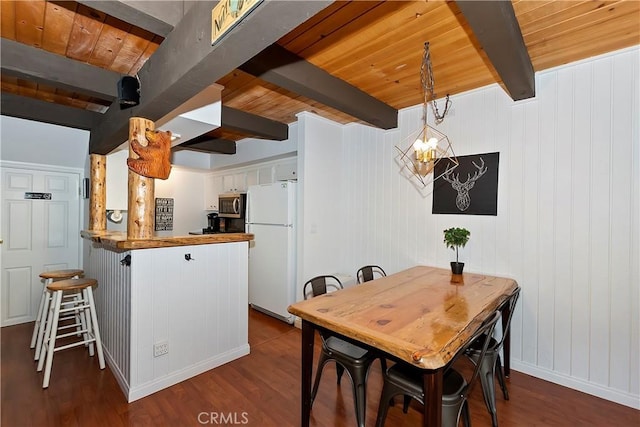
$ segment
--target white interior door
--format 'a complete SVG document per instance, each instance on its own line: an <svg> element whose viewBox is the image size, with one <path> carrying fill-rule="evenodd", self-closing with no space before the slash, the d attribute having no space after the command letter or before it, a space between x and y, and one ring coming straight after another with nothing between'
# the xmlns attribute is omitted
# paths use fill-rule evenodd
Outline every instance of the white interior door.
<svg viewBox="0 0 640 427"><path fill-rule="evenodd" d="M79 174L2 167L1 222L3 243L1 247L2 260L0 265L2 276L0 284L1 305L0 326L7 326L35 320L43 285L38 275L44 271L67 268L78 268L80 264L80 229ZM43 198L50 195L50 199L28 199L26 193L42 193Z"/></svg>

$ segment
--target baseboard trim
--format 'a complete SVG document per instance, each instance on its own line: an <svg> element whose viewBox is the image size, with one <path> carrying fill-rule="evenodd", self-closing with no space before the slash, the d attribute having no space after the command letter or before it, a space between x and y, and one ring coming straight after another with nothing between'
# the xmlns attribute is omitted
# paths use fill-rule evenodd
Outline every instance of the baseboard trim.
<svg viewBox="0 0 640 427"><path fill-rule="evenodd" d="M121 371L115 360L103 344L103 352L106 363L109 367L120 387L125 396L128 396L129 392L129 384L125 377Z"/></svg>
<svg viewBox="0 0 640 427"><path fill-rule="evenodd" d="M127 396L129 403L159 391L202 373L249 354L250 350L249 344L246 344L216 356L184 369L177 371L165 376L144 384L129 388Z"/></svg>
<svg viewBox="0 0 640 427"><path fill-rule="evenodd" d="M565 375L530 364L521 361L511 360L511 368L516 371L582 392L613 402L636 409L640 409L640 396L622 391L609 388Z"/></svg>

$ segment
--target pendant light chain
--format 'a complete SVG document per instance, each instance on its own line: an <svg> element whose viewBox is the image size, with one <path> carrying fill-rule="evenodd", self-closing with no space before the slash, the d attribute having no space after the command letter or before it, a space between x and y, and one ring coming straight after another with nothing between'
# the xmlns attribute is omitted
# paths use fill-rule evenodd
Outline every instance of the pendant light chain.
<svg viewBox="0 0 640 427"><path fill-rule="evenodd" d="M435 119L436 124L442 123L451 105L451 101L449 99L449 94L446 95L444 110L441 115L437 105L436 96L434 89L435 86L430 55L429 42L425 42L424 48L423 59L421 66L421 83L424 97L423 101L423 119L426 124L427 110L427 106L430 98Z"/></svg>

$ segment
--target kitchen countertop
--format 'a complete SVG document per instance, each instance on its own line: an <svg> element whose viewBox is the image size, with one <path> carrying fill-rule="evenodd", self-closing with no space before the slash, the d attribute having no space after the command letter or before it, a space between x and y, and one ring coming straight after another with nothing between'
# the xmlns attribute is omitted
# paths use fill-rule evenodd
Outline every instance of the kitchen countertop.
<svg viewBox="0 0 640 427"><path fill-rule="evenodd" d="M95 242L98 242L116 249L122 249L126 250L170 247L196 245L225 243L247 241L253 240L253 234L243 233L222 233L197 235L153 237L146 239L127 239L126 232L81 230L80 234L82 238L89 239Z"/></svg>

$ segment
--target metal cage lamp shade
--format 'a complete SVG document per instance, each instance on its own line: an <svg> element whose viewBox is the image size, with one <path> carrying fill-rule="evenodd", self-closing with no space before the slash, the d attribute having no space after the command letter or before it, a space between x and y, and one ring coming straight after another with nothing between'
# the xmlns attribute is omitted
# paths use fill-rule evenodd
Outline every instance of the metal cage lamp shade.
<svg viewBox="0 0 640 427"><path fill-rule="evenodd" d="M424 188L431 183L457 167L459 163L456 157L448 137L443 133L424 122L422 127L408 135L403 141L402 147L407 148L396 147L400 153L400 159L404 168L412 174ZM446 170L435 176L436 165L442 160L446 160L449 164Z"/></svg>

